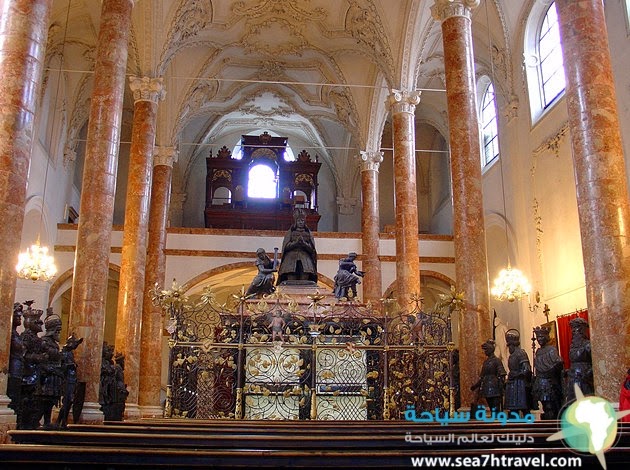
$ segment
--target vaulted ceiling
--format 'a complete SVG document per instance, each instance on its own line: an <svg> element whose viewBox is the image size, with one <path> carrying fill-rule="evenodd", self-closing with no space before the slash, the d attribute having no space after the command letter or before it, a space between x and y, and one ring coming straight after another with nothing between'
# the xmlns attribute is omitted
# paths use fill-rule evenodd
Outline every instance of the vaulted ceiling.
<svg viewBox="0 0 630 470"><path fill-rule="evenodd" d="M174 181L185 193L190 179L209 151L236 144L240 135L265 128L288 138L298 150L306 149L328 165L337 195L359 196L358 168L352 157L364 149L378 150L388 114L384 100L392 89L424 89L416 117L445 133L447 128L443 76L441 27L431 16L431 0L135 0L127 70L132 75L163 78L167 98L159 105L157 145L176 146L180 152ZM47 54L50 70L62 64L67 95L65 107L68 137L65 160L73 159L88 116L92 70L96 50L101 2L90 0L55 0ZM492 43L506 65L510 56L505 7L515 20L523 2L488 0L475 10L476 47L488 48L488 24L495 24ZM133 102L127 89L123 126L130 126ZM510 75L510 67L505 65L504 75Z"/></svg>

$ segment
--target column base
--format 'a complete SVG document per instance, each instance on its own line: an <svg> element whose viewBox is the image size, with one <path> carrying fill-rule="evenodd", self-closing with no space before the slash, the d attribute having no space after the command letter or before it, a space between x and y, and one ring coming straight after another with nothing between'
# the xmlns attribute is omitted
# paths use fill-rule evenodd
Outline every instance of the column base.
<svg viewBox="0 0 630 470"><path fill-rule="evenodd" d="M164 414L164 409L160 406L140 406L140 412L142 418L162 418Z"/></svg>
<svg viewBox="0 0 630 470"><path fill-rule="evenodd" d="M5 395L0 395L0 444L10 442L7 432L10 430L16 429L16 420L17 416L12 409L7 406L10 404L10 399Z"/></svg>
<svg viewBox="0 0 630 470"><path fill-rule="evenodd" d="M141 413L139 405L136 403L126 403L125 406L124 419L127 420L140 419L141 417Z"/></svg>
<svg viewBox="0 0 630 470"><path fill-rule="evenodd" d="M85 402L82 409L81 415L79 419L79 424L103 424L104 420L104 416L99 403L91 402Z"/></svg>

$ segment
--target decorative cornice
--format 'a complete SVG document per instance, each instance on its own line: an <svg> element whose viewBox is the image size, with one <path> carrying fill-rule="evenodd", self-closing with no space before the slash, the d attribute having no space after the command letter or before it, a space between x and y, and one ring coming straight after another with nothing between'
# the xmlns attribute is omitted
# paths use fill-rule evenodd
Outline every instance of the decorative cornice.
<svg viewBox="0 0 630 470"><path fill-rule="evenodd" d="M421 91L407 91L403 90L401 91L395 90L387 97L387 102L393 113L400 113L405 112L413 114L416 106L420 101Z"/></svg>
<svg viewBox="0 0 630 470"><path fill-rule="evenodd" d="M163 80L161 77L157 78L143 77L129 76L130 88L133 94L135 102L142 101L150 101L156 103L160 100L164 99L165 95L165 91L163 85Z"/></svg>
<svg viewBox="0 0 630 470"><path fill-rule="evenodd" d="M380 151L360 151L361 167L361 171L373 171L378 172L379 170L380 164L383 160L384 153Z"/></svg>
<svg viewBox="0 0 630 470"><path fill-rule="evenodd" d="M434 4L431 8L433 18L438 21L443 21L451 17L459 16L471 19L471 11L478 6L480 2L479 0L435 0Z"/></svg>
<svg viewBox="0 0 630 470"><path fill-rule="evenodd" d="M178 151L174 147L166 146L156 146L154 149L154 158L153 165L154 167L160 165L167 166L172 168L174 163L178 158Z"/></svg>

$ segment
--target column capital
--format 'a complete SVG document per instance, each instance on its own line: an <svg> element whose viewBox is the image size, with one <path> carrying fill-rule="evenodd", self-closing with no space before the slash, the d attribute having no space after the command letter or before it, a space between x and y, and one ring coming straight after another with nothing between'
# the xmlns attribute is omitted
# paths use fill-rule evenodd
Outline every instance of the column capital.
<svg viewBox="0 0 630 470"><path fill-rule="evenodd" d="M378 172L380 164L383 160L384 153L380 151L360 151L361 167L361 171L374 171Z"/></svg>
<svg viewBox="0 0 630 470"><path fill-rule="evenodd" d="M187 193L177 192L179 193L172 193L171 196L171 203L177 205L181 206L186 200L187 198Z"/></svg>
<svg viewBox="0 0 630 470"><path fill-rule="evenodd" d="M340 214L347 215L352 215L359 199L351 197L338 196L336 199Z"/></svg>
<svg viewBox="0 0 630 470"><path fill-rule="evenodd" d="M134 99L135 102L142 101L150 101L156 103L160 100L164 99L165 93L162 76L158 78L142 77L130 76L129 78L130 88L133 93Z"/></svg>
<svg viewBox="0 0 630 470"><path fill-rule="evenodd" d="M174 163L178 161L178 152L175 147L161 146L156 146L154 149L154 158L153 165L154 167L159 165L168 166L172 168Z"/></svg>
<svg viewBox="0 0 630 470"><path fill-rule="evenodd" d="M433 18L438 21L443 21L451 17L459 16L470 19L472 10L478 6L481 0L434 0L434 4L431 8Z"/></svg>
<svg viewBox="0 0 630 470"><path fill-rule="evenodd" d="M393 90L387 99L387 103L395 114L403 112L414 113L415 107L420 101L421 91Z"/></svg>

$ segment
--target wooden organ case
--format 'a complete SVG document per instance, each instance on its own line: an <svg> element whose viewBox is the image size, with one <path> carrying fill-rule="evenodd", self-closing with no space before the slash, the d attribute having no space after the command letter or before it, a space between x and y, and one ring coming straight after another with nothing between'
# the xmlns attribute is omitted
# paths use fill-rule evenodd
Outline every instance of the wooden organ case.
<svg viewBox="0 0 630 470"><path fill-rule="evenodd" d="M274 137L265 132L259 136L241 135L241 159L234 158L230 150L223 146L214 157L210 155L206 160L207 171L206 182L205 228L245 229L260 230L287 230L293 223L293 209L300 207L306 212L306 224L312 230L316 231L320 217L317 204L318 173L321 166L316 155L315 161L311 161L311 156L304 150L299 153L295 161L285 161L288 139L284 137ZM260 198L248 196L249 175L252 168L260 164L268 166L274 173L277 183L275 198Z"/></svg>

